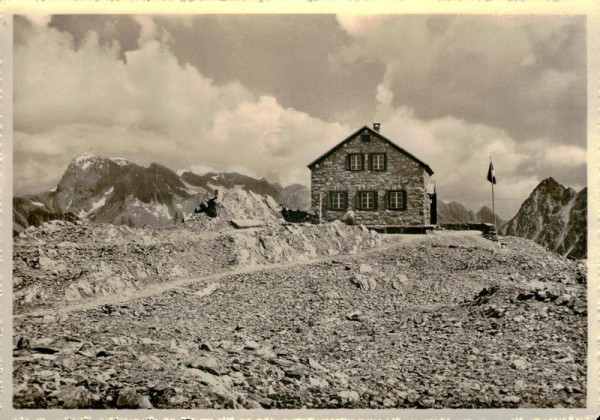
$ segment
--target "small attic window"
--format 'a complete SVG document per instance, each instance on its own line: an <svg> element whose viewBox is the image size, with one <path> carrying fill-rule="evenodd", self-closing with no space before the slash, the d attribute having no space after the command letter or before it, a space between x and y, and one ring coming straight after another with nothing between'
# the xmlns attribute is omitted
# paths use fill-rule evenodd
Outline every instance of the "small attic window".
<svg viewBox="0 0 600 420"><path fill-rule="evenodd" d="M361 141L364 143L369 143L371 139L370 135L368 134L362 134L361 137Z"/></svg>

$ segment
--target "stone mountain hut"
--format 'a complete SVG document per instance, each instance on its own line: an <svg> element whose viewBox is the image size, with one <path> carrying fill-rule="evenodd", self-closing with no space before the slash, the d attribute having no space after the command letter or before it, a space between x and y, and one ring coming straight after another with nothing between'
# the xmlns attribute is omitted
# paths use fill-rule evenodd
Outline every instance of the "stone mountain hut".
<svg viewBox="0 0 600 420"><path fill-rule="evenodd" d="M381 134L379 123L375 123L372 128L365 126L358 130L307 166L311 171L311 210L319 214L322 220L329 221L339 219L387 231L394 231L389 228L423 227L436 224L436 199L435 192L430 193L432 170L428 165Z"/></svg>

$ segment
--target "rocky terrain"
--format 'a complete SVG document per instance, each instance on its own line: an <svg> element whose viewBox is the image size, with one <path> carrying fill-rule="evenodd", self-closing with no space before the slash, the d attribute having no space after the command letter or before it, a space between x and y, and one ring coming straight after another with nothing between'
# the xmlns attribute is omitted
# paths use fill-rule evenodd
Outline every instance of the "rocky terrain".
<svg viewBox="0 0 600 420"><path fill-rule="evenodd" d="M479 232L442 232L426 235L380 235L359 226L286 224L270 210L268 198L240 191L220 197L217 217L200 214L184 224L160 229L138 229L121 226L51 222L17 236L14 248L14 407L22 408L222 408L563 407L584 407L586 403L587 307L585 265L556 255L527 239L504 237L504 247L483 238ZM231 221L258 221L258 227L234 230Z"/></svg>
<svg viewBox="0 0 600 420"><path fill-rule="evenodd" d="M547 248L564 256L570 256L576 258L587 258L587 188L577 192L571 188L566 188L552 178L547 178L539 184L521 206L517 214L500 229L500 234L518 236L531 239Z"/></svg>
<svg viewBox="0 0 600 420"><path fill-rule="evenodd" d="M323 255L335 255L341 253L353 253L382 243L379 236L365 229L355 230L338 222L324 226L284 224L278 205L271 198L244 191L231 191L218 196L218 215L212 218L203 213L197 214L184 224L157 229L138 229L107 224L102 225L78 222L50 221L37 228L31 226L14 239L13 292L16 313L28 308L40 308L77 301L91 297L108 296L143 289L154 283L167 282L173 279L212 274L240 267L313 259ZM240 225L254 228L237 230Z"/></svg>
<svg viewBox="0 0 600 420"><path fill-rule="evenodd" d="M201 202L216 191L242 190L270 196L278 203L290 209L307 210L310 199L310 192L306 187L296 184L287 187L235 173L211 173L200 175L185 171L180 176L170 169L155 163L146 168L123 158L106 158L84 154L73 159L57 186L51 191L13 198L13 230L16 235L30 226L39 226L46 221L59 220L74 222L78 220L136 227L163 227L178 223L189 217Z"/></svg>

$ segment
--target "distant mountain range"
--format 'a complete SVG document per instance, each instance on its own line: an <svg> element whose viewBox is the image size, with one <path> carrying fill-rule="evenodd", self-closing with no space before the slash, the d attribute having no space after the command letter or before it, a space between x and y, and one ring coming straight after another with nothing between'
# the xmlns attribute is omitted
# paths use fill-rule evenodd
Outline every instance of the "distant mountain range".
<svg viewBox="0 0 600 420"><path fill-rule="evenodd" d="M137 227L148 225L152 227L166 226L183 220L197 208L202 201L217 190L243 190L269 196L289 209L310 210L310 189L297 183L288 187L233 172L199 174L184 172L180 175L170 169L155 163L145 168L123 158L105 158L83 153L70 163L57 186L50 191L13 198L13 229L16 234L32 225L37 226L47 221L56 219L70 221L85 220ZM501 235L512 235L528 238L562 255L583 258L587 258L587 187L579 192L561 185L551 177L542 181L525 201L516 215L507 222L496 216L496 224ZM455 223L494 223L493 213L486 205L476 213L466 209L461 203L437 201L438 224Z"/></svg>
<svg viewBox="0 0 600 420"><path fill-rule="evenodd" d="M580 259L587 258L587 187L578 192L571 188L564 187L552 178L547 178L540 183L522 204L517 214L507 222L496 216L496 225L501 235L517 236L530 239L547 248L564 256L569 256ZM438 201L437 206L438 224L459 223L494 223L492 210L485 206L476 213L468 210L460 203L454 201L449 203Z"/></svg>
<svg viewBox="0 0 600 420"><path fill-rule="evenodd" d="M311 194L307 188L297 184L284 188L277 184L271 184L264 179L257 179L235 173L209 173L201 176L187 171L180 176L170 169L155 163L145 168L123 158L106 158L84 154L72 160L56 188L46 192L13 198L13 230L17 233L32 225L37 226L46 221L56 219L74 221L85 219L92 221L141 227L147 225L154 227L170 225L184 218L186 214L190 214L209 195L216 189L241 189L267 195L289 208L307 209Z"/></svg>
<svg viewBox="0 0 600 420"><path fill-rule="evenodd" d="M252 177L232 172L223 172L221 173L211 172L201 176L191 172L182 172L181 179L188 184L195 187L201 187L212 193L216 189L241 189L254 192L258 194L271 196L274 200L288 208L293 209L308 210L310 207L310 190L306 187L299 184L295 184L285 187L277 183L270 184L265 178L256 179Z"/></svg>
<svg viewBox="0 0 600 420"><path fill-rule="evenodd" d="M437 201L437 220L438 224L465 223L494 223L494 215L490 207L484 206L476 213L470 210L467 210L462 204L455 201L448 203L441 201ZM499 227L503 225L506 221L496 215L496 226Z"/></svg>
<svg viewBox="0 0 600 420"><path fill-rule="evenodd" d="M573 189L565 187L552 178L547 178L540 183L523 203L517 214L500 229L500 234L518 236L531 239L543 246L564 256L571 256L578 259L587 258L587 187L578 192Z"/></svg>

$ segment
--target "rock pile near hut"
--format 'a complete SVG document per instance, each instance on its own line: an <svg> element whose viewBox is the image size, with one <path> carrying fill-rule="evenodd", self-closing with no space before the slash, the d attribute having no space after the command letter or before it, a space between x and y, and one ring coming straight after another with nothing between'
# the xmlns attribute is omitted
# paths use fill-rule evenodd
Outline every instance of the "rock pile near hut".
<svg viewBox="0 0 600 420"><path fill-rule="evenodd" d="M167 282L173 279L198 277L254 265L295 261L305 261L322 256L356 252L374 247L381 243L381 236L363 228L346 226L338 222L321 225L282 225L282 220L273 218L272 213L267 215L278 222L262 229L238 230L228 227L222 219L199 215L184 225L158 229L140 229L104 224L76 224L60 221L48 222L38 228L30 227L14 240L14 302L17 313L27 307L36 308L54 306L62 302L74 302L99 296L108 297L129 291L134 292L155 283ZM234 207L225 202L228 214L241 215L233 212Z"/></svg>
<svg viewBox="0 0 600 420"><path fill-rule="evenodd" d="M200 205L195 211L195 213L205 214L211 217L235 223L241 221L253 222L254 225L276 225L285 222L281 214L282 208L270 195L259 195L251 191L236 190L226 192L216 191L215 195L206 199Z"/></svg>

